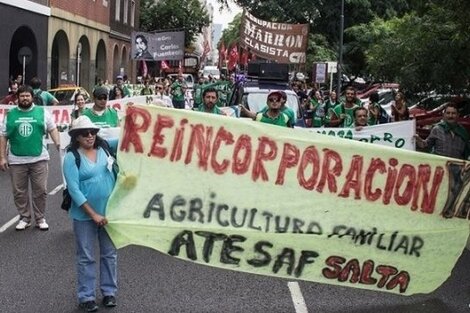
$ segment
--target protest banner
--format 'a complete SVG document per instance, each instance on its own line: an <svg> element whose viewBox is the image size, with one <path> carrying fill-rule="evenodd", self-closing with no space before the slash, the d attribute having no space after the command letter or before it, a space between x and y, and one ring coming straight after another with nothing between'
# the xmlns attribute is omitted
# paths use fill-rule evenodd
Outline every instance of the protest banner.
<svg viewBox="0 0 470 313"><path fill-rule="evenodd" d="M359 141L371 143L410 150L415 150L415 141L414 136L416 133L416 127L415 120L409 120L397 122L364 127L359 130L352 128L329 128L325 127L317 128L295 128L299 129L341 138L358 140Z"/></svg>
<svg viewBox="0 0 470 313"><path fill-rule="evenodd" d="M248 50L253 54L269 60L274 60L280 63L306 63L306 52L308 40L309 24L288 24L261 20L250 14L248 11L244 10L240 27L240 46Z"/></svg>
<svg viewBox="0 0 470 313"><path fill-rule="evenodd" d="M469 182L468 163L433 155L369 144L274 126L252 121L189 111L135 105L127 108L117 156L121 171L107 207L107 230L118 249L133 244L145 246L185 260L231 270L409 295L432 292L445 281L463 250L469 233L467 195Z"/></svg>

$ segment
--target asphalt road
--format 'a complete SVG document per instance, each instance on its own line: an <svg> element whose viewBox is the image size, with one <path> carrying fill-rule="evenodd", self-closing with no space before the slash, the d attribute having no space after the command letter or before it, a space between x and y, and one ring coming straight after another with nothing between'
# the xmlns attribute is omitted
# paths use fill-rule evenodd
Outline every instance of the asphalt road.
<svg viewBox="0 0 470 313"><path fill-rule="evenodd" d="M448 280L433 293L408 297L336 286L299 281L297 282L206 267L179 260L143 247L131 246L118 251L119 263L119 283L118 306L113 309L100 308L100 312L232 312L329 313L352 312L357 313L394 312L427 313L470 312L470 251L465 250ZM51 229L47 232L42 232L32 227L22 232L16 232L13 225L6 227L17 213L13 203L8 173L0 172L0 313L79 312L75 296L74 244L71 224L65 212L60 209L61 192L48 197L47 219ZM57 151L52 151L48 186L50 191L62 183Z"/></svg>

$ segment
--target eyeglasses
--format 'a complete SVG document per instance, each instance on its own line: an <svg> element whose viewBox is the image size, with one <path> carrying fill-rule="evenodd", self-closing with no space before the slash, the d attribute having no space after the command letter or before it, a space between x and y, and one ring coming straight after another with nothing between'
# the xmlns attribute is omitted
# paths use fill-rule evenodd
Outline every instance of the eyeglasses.
<svg viewBox="0 0 470 313"><path fill-rule="evenodd" d="M98 95L97 100L107 100L107 96L105 95L100 95L102 96L99 96Z"/></svg>
<svg viewBox="0 0 470 313"><path fill-rule="evenodd" d="M163 90L163 87L156 87L157 90Z"/></svg>
<svg viewBox="0 0 470 313"><path fill-rule="evenodd" d="M279 98L268 98L267 100L270 102L279 102L282 100Z"/></svg>
<svg viewBox="0 0 470 313"><path fill-rule="evenodd" d="M98 132L98 130L94 129L86 129L79 131L78 134L79 135L83 137L87 137L91 134L93 136L95 136Z"/></svg>

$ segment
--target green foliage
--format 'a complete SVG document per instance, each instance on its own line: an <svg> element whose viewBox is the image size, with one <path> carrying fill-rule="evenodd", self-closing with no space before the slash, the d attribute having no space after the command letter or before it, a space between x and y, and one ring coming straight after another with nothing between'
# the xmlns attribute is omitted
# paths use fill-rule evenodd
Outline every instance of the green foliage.
<svg viewBox="0 0 470 313"><path fill-rule="evenodd" d="M207 12L201 3L197 0L160 0L156 2L155 0L142 0L140 3L140 30L148 32L166 30L185 30L185 46L188 48L196 36L202 32L202 28L209 25L211 21Z"/></svg>

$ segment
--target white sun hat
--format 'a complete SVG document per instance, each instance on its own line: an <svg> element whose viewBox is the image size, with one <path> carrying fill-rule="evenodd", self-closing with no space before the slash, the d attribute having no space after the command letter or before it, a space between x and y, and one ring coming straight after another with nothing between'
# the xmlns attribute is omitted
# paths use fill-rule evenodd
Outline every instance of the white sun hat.
<svg viewBox="0 0 470 313"><path fill-rule="evenodd" d="M70 136L73 136L75 132L76 131L84 129L90 129L99 130L100 128L95 125L90 119L88 116L81 115L76 119L72 122L71 126L68 132Z"/></svg>

